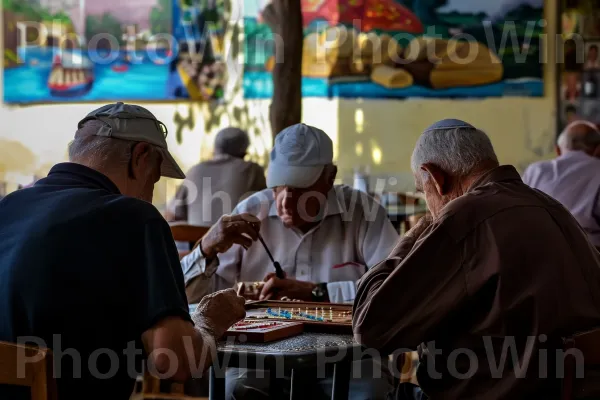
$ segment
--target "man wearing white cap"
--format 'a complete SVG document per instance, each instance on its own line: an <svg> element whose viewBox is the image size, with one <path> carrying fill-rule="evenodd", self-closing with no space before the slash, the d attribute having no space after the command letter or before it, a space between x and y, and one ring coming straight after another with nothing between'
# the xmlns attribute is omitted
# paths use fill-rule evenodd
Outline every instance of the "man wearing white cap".
<svg viewBox="0 0 600 400"><path fill-rule="evenodd" d="M205 294L219 289L232 287L237 282L266 281L261 296L268 299L274 296L313 301L353 302L356 290L355 283L369 267L387 257L399 237L382 207L366 194L346 186L334 185L337 169L333 164L333 147L331 139L322 130L303 124L297 124L286 129L277 135L267 176L267 189L255 194L238 205L233 214L250 213L261 221L260 231L275 260L281 264L287 279L276 278L271 260L263 247L248 240L244 245L231 245L230 238L237 235L236 228L229 228L228 216L223 217L206 235L192 253L181 261L187 285L196 280L203 282L196 293L188 293L189 302L195 302Z"/></svg>
<svg viewBox="0 0 600 400"><path fill-rule="evenodd" d="M188 380L193 370L188 357L193 354L199 361L230 326L245 315L244 300L232 290L216 293L203 299L197 310L190 316L177 251L168 225L151 202L155 184L162 175L179 179L185 176L167 149L166 128L147 110L138 106L119 103L105 106L91 113L79 123L74 141L69 145L69 162L55 165L46 178L39 180L31 187L11 193L0 202L0 341L29 343L54 349L59 399L129 399L144 354L159 373L179 381ZM28 392L0 385L0 399L30 399ZM251 219L245 218L245 234L256 238ZM210 357L205 357L200 372L210 364ZM185 348L183 337L191 340L191 348Z"/></svg>
<svg viewBox="0 0 600 400"><path fill-rule="evenodd" d="M337 169L333 164L333 147L331 139L322 130L303 124L296 124L277 134L267 177L267 189L250 197L238 205L233 215L244 213L255 215L260 222L260 232L275 260L279 262L285 274L284 280L275 275L275 269L265 249L251 240L240 238L243 222L231 221L232 216L224 216L206 235L192 253L182 260L186 285L199 289L194 293L187 292L190 303L199 300L202 296L215 290L232 287L236 282L265 281L261 294L261 298L287 298L312 301L353 302L356 292L356 281L373 265L387 257L399 238L384 209L369 196L346 186L334 185ZM373 385L373 362L362 366L362 375L367 381L352 381L350 394L362 398L381 398L389 388L387 378L378 379L378 385ZM235 389L235 397L266 395L269 380L255 377L249 371L241 371L243 386L228 379L227 389L230 396ZM232 378L237 370L227 374ZM242 244L232 244L236 240Z"/></svg>

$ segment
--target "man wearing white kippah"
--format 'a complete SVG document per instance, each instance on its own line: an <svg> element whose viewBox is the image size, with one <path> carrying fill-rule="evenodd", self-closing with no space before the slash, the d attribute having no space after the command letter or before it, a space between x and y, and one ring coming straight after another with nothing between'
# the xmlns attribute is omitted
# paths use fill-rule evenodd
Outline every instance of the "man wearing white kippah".
<svg viewBox="0 0 600 400"><path fill-rule="evenodd" d="M462 120L441 120L425 130L417 141L411 162L417 190L424 193L431 216L420 220L401 240L388 259L368 271L360 280L354 306L353 325L356 340L364 346L389 354L418 349L420 362L416 373L420 387L407 383L399 384L393 398L397 400L443 400L558 399L564 367L563 338L600 326L600 256L570 213L554 199L525 185L516 169L510 165L500 165L490 140L484 132Z"/></svg>
<svg viewBox="0 0 600 400"><path fill-rule="evenodd" d="M297 124L284 130L277 135L267 176L267 189L250 197L238 205L231 216L223 216L210 230L195 249L182 262L189 302L196 302L204 295L223 288L229 288L238 282L265 281L260 297L265 299L285 297L309 301L353 302L356 292L356 281L372 266L387 257L399 237L381 205L364 193L342 185L334 185L337 169L333 164L333 145L331 139L322 130L303 124ZM242 219L251 215L260 220L260 232L276 261L280 262L285 278L278 277L265 248L242 235L239 230L244 224Z"/></svg>

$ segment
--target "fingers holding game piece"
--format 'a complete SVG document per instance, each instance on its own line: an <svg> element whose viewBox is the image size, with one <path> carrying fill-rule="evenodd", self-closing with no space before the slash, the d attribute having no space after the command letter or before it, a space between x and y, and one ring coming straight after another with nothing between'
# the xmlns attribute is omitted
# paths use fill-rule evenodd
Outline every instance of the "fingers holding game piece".
<svg viewBox="0 0 600 400"><path fill-rule="evenodd" d="M314 283L310 282L301 281L293 279L280 279L273 275L264 285L261 291L260 300L265 300L268 294L276 295L282 297L286 296L291 299L295 299L308 301L312 300L312 292L316 285Z"/></svg>
<svg viewBox="0 0 600 400"><path fill-rule="evenodd" d="M279 287L280 285L280 279L276 277L274 273L272 274L268 274L272 276L267 280L266 280L261 292L259 299L262 300L271 299L273 296L273 290Z"/></svg>
<svg viewBox="0 0 600 400"><path fill-rule="evenodd" d="M277 272L271 272L267 274L263 280L265 282L269 281L272 278L277 276L276 273ZM284 270L284 278L287 278L287 272L286 274Z"/></svg>

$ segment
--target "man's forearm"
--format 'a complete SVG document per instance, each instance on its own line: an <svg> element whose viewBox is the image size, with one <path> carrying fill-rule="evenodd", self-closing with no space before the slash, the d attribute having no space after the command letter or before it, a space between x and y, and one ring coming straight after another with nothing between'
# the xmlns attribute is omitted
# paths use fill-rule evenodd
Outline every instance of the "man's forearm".
<svg viewBox="0 0 600 400"><path fill-rule="evenodd" d="M216 342L213 332L203 327L196 327L195 329L196 333L193 356L194 356L194 363L189 365L196 369L192 371L192 375L195 379L201 377L205 371L209 368L217 356L217 351Z"/></svg>

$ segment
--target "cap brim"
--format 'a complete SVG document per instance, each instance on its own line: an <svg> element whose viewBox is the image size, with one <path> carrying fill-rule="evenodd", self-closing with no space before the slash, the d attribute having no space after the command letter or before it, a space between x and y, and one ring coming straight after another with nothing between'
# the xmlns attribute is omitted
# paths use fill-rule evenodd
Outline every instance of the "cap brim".
<svg viewBox="0 0 600 400"><path fill-rule="evenodd" d="M307 188L313 185L319 178L323 172L324 166L300 166L280 165L272 162L269 166L267 176L267 187L272 188L279 186L287 186L297 188Z"/></svg>
<svg viewBox="0 0 600 400"><path fill-rule="evenodd" d="M185 174L178 165L177 163L170 153L165 149L161 149L163 156L163 161L161 167L161 176L178 179L185 179Z"/></svg>

